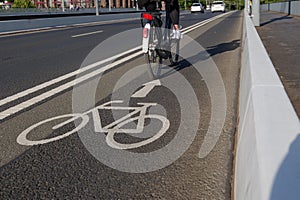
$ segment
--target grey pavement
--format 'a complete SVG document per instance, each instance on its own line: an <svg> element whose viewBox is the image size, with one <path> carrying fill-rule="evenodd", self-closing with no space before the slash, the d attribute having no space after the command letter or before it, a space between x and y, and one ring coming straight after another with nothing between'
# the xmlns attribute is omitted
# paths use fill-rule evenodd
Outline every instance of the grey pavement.
<svg viewBox="0 0 300 200"><path fill-rule="evenodd" d="M274 12L261 12L261 26L256 28L270 57L282 82L293 105L297 113L298 117L300 116L300 67L299 69L300 61L300 40L299 36L300 30L300 17Z"/></svg>

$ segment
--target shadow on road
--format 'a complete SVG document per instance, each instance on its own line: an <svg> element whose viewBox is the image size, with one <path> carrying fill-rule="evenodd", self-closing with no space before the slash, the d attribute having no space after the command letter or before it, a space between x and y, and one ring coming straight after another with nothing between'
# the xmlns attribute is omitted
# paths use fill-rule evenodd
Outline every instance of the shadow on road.
<svg viewBox="0 0 300 200"><path fill-rule="evenodd" d="M240 47L240 40L232 40L234 41L219 44L214 46L207 47L207 49L206 51L202 51L197 54L190 57L182 60L175 64L172 69L166 72L161 75L161 78L169 76L175 73L188 67L193 66L193 64L197 63L197 62L206 60L218 54L221 54L225 52L232 51Z"/></svg>
<svg viewBox="0 0 300 200"><path fill-rule="evenodd" d="M298 200L300 196L300 134L299 132L298 136L291 145L288 153L281 165L275 178L274 184L272 189L271 198L269 199L276 200L288 199L291 200Z"/></svg>
<svg viewBox="0 0 300 200"><path fill-rule="evenodd" d="M284 20L292 19L293 17L288 16L290 15L286 15L284 16L272 19L266 22L259 24L262 26L272 23L277 21Z"/></svg>
<svg viewBox="0 0 300 200"><path fill-rule="evenodd" d="M207 52L211 55L209 56L214 56L214 55L223 53L229 51L235 50L236 48L240 47L240 40L233 40L233 41L225 43L223 43L213 46L207 47Z"/></svg>

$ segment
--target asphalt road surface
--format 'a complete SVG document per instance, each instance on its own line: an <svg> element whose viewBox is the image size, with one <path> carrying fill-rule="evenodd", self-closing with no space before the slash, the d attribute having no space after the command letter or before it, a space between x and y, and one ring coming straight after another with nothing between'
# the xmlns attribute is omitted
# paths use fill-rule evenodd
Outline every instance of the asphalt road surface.
<svg viewBox="0 0 300 200"><path fill-rule="evenodd" d="M230 12L223 14L192 14L186 13L181 16L181 22L185 36L181 41L180 60L175 66L169 66L168 61L164 62L160 79L154 81L149 79L144 57L138 47L141 43L140 21L135 19L127 21L95 24L79 27L68 27L31 33L10 35L0 38L1 51L0 82L1 86L0 99L0 180L0 199L7 199L80 199L231 199L233 155L236 121L242 26L242 12ZM69 119L69 123L56 126Z"/></svg>

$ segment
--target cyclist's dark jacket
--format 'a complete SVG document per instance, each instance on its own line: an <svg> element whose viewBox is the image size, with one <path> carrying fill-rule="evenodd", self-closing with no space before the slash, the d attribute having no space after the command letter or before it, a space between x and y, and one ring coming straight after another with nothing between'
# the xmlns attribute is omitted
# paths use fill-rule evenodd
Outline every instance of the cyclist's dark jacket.
<svg viewBox="0 0 300 200"><path fill-rule="evenodd" d="M166 3L166 12L168 12L169 13L173 24L179 24L179 5L178 0L164 0ZM146 11L149 12L154 12L156 9L156 0L138 0L138 4L140 8L145 7Z"/></svg>

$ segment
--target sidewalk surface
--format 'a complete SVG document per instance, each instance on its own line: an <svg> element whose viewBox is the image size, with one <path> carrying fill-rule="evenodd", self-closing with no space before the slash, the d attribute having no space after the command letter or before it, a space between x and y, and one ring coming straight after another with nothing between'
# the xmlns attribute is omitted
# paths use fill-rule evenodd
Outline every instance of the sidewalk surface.
<svg viewBox="0 0 300 200"><path fill-rule="evenodd" d="M296 16L292 16L285 14L273 12L261 12L261 26L256 28L272 61L280 78L295 109L299 118L300 115L300 39L299 35L300 31L300 17Z"/></svg>

